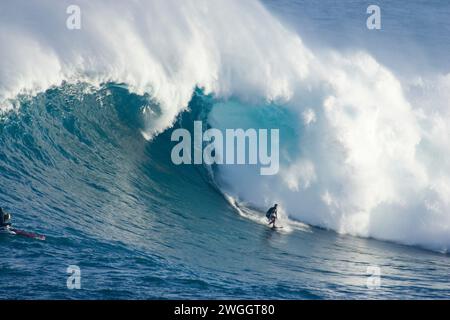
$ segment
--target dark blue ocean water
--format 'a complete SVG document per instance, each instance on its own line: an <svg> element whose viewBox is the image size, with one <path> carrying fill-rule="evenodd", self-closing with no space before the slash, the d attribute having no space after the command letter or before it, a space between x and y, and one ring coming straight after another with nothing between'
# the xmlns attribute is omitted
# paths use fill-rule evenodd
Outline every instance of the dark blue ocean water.
<svg viewBox="0 0 450 320"><path fill-rule="evenodd" d="M20 109L0 120L0 205L13 214L13 222L18 228L47 235L46 242L0 234L2 250L0 261L0 299L203 299L216 298L245 299L317 299L450 298L450 259L448 255L404 245L343 235L310 226L290 233L277 232L240 216L219 191L203 166L174 166L170 158L172 130L180 126L190 128L194 119L202 119L213 106L211 98L197 91L190 104L190 111L182 114L175 126L148 142L140 133L144 126L141 110L149 104L150 97L131 94L124 87L108 84L97 90L87 90L84 84L72 85L66 84L32 97L20 98ZM352 24L358 17L359 8L365 6L366 2L351 1L357 5L345 5L338 1L329 1L318 7L310 1L287 1L276 2L267 0L266 5L305 34L305 41L314 42L308 35L307 27L324 36L316 45L340 46L336 33L329 31L332 26L343 25L348 34L358 33ZM440 33L434 37L422 36L433 18L424 19L417 35L411 31L398 31L399 25L408 24L411 12L394 15L398 21L392 27L396 31L383 41L394 44L398 33L411 32L427 45L423 55L439 55L448 50L448 43L439 42ZM68 265L77 265L81 271L81 290L67 289ZM368 267L380 267L380 288L368 288ZM444 2L436 2L436 8L425 12L432 17L449 11ZM308 23L294 23L297 16L308 17ZM355 34L355 42L367 47L371 42L360 42ZM380 50L380 59L390 61L389 57ZM345 10L345 19L334 15ZM384 1L385 6L393 6L393 1ZM158 113L158 106L152 105L154 112ZM425 2L418 2L417 7L425 6ZM448 30L448 21L441 24Z"/></svg>
<svg viewBox="0 0 450 320"><path fill-rule="evenodd" d="M203 166L174 166L170 160L170 130L148 143L140 134L139 110L147 99L130 94L122 88L109 87L88 95L73 86L63 86L22 102L22 110L1 123L0 202L14 214L15 226L47 235L46 242L2 235L0 239L3 249L0 265L4 280L0 288L0 298L60 298L75 299L108 298L141 299L196 298L297 299L350 298L449 298L449 256L434 252L375 240L341 235L313 227L287 234L277 232L239 216L210 181ZM193 112L182 115L181 122L189 125L199 114L198 109L208 109L208 99L200 95L191 101ZM78 265L81 270L81 290L69 290L66 285L68 265ZM367 266L379 266L381 270L381 288L372 291L367 288ZM125 99L128 107L125 111L122 106Z"/></svg>

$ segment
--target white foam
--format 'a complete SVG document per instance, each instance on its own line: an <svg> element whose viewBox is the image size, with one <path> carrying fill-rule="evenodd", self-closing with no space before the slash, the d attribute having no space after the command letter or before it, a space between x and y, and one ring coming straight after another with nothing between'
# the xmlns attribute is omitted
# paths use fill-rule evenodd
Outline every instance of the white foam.
<svg viewBox="0 0 450 320"><path fill-rule="evenodd" d="M272 227L268 225L268 221L263 211L257 210L246 206L245 203L240 203L234 198L231 195L225 194L224 195L227 200L235 209L239 214L239 215L243 217L259 224L267 226L268 228ZM284 233L290 233L295 230L305 232L311 232L311 228L307 225L298 221L293 220L289 218L285 211L281 208L279 208L277 216L276 226L278 227L277 231Z"/></svg>
<svg viewBox="0 0 450 320"><path fill-rule="evenodd" d="M68 81L86 81L97 84L108 81L127 84L135 93L149 93L160 103L162 112L158 119L148 116L148 127L143 134L149 139L172 124L179 112L185 109L196 86L225 100L230 96L248 104L270 101L281 104L295 115L301 131L288 139L295 139L296 150L282 149L282 166L279 176L262 179L253 169L233 166L220 168L221 179L234 186L233 193L246 200L261 206L279 202L289 214L302 221L347 233L421 245L444 251L450 247L450 114L449 109L450 76L440 75L408 81L401 80L365 52L355 52L345 55L335 52L313 52L303 44L299 36L288 30L266 11L258 2L249 0L143 1L78 1L82 11L82 29L76 32L66 29L66 8L72 1L52 1L0 2L0 104L3 111L11 108L11 101L20 93L35 93ZM222 126L233 125L224 118L218 120Z"/></svg>

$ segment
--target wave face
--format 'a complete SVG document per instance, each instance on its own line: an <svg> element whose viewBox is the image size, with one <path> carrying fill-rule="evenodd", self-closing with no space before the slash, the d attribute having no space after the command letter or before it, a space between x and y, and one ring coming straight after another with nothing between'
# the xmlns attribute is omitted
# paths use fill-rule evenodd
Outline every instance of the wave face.
<svg viewBox="0 0 450 320"><path fill-rule="evenodd" d="M62 84L87 83L101 90L104 83L124 83L130 91L148 99L133 120L146 139L153 138L171 126L182 111L186 110L196 87L215 98L206 119L211 126L223 129L237 127L280 128L280 174L262 178L254 168L234 166L217 166L215 173L216 181L223 192L251 205L262 207L278 201L288 216L310 224L365 237L372 237L447 251L450 244L450 140L449 75L435 74L404 80L366 52L355 50L343 54L336 50L312 49L306 46L299 35L281 24L258 1L103 1L79 1L82 12L82 30L72 31L65 28L65 12L70 1L8 1L2 3L0 37L0 98L2 109L8 119L12 109L19 113L28 96ZM41 161L39 165L56 166L56 158L46 150L28 151L27 161ZM86 145L96 146L103 133L93 139L86 137ZM71 127L71 119L61 124L82 134L82 128ZM86 150L86 158L80 156L74 163L93 156ZM96 109L93 114L102 119L102 113ZM11 148L8 156L14 158L16 152ZM123 163L131 162L122 153ZM126 156L136 156L133 149ZM38 139L33 133L28 139ZM106 136L114 135L113 129Z"/></svg>
<svg viewBox="0 0 450 320"><path fill-rule="evenodd" d="M149 114L156 116L161 110L148 95L141 96L131 93L122 85L106 84L98 88L82 83L62 85L30 98L21 97L19 110L0 122L0 203L13 214L14 223L17 227L47 235L47 241L29 241L25 238L0 235L0 242L5 248L0 265L5 280L0 287L0 298L74 299L146 299L175 298L195 299L204 298L279 299L366 298L366 265L380 265L386 273L382 289L370 292L371 298L445 298L449 296L447 285L448 256L384 242L346 236L280 219L285 228L276 233L267 227L262 213L247 206L232 206L223 195L226 185L219 178L223 169L212 167L217 180L213 181L208 167L191 165L177 166L170 162L172 130L182 127L193 132L193 120L210 121L220 107L213 97L196 90L189 104L189 110L179 116L174 126L148 141L141 135ZM82 290L67 290L65 270L70 263L82 269ZM268 114L281 114L272 104L253 109L252 117L262 109Z"/></svg>

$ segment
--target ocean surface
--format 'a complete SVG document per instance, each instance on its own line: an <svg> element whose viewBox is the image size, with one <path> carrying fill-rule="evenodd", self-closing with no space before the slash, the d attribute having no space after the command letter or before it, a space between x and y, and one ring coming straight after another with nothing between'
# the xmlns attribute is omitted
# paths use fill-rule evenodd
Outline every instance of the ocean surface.
<svg viewBox="0 0 450 320"><path fill-rule="evenodd" d="M0 299L450 299L450 291L450 107L450 63L450 3L446 1L380 1L382 30L368 30L366 25L368 1L263 0L259 1L80 1L82 29L66 29L66 8L71 1L7 1L0 2L0 205L12 214L15 228L46 235L45 241L0 233L2 252L0 259ZM193 121L202 121L205 128L280 128L280 172L274 176L261 176L256 165L176 165L171 161L172 132L181 127L193 133ZM279 223L284 229L272 230L266 224L264 212L276 201L281 207ZM80 289L70 289L69 265L80 269Z"/></svg>

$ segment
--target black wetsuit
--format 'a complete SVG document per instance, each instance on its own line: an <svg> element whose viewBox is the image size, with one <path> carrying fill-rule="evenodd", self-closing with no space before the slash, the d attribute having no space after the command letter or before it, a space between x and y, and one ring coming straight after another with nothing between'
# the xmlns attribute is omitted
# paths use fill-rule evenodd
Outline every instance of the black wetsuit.
<svg viewBox="0 0 450 320"><path fill-rule="evenodd" d="M273 206L275 207L272 207L267 211L266 216L270 221L274 221L277 217L277 207Z"/></svg>

